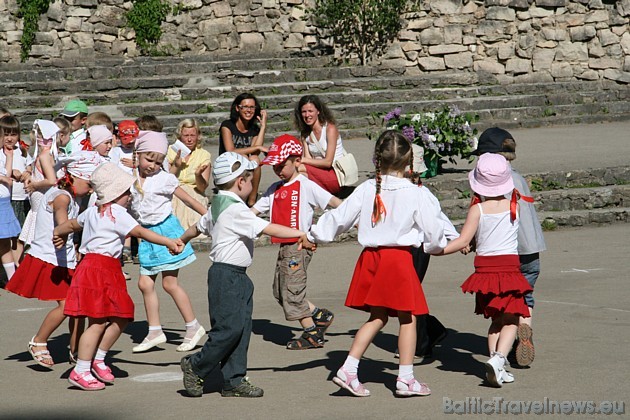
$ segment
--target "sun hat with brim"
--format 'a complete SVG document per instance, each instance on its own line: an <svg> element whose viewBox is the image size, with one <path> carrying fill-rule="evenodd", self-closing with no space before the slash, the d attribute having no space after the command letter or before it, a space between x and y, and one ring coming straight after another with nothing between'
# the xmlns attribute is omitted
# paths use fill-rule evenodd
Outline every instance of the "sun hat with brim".
<svg viewBox="0 0 630 420"><path fill-rule="evenodd" d="M485 130L480 136L478 140L478 145L476 150L471 153L474 155L482 155L486 153L513 152L513 150L505 150L503 147L504 140L509 139L513 139L513 136L507 131L498 127L492 127Z"/></svg>
<svg viewBox="0 0 630 420"><path fill-rule="evenodd" d="M93 173L90 182L97 196L96 205L102 205L113 201L129 190L135 181L134 177L123 170L117 165L110 162L106 162L98 166Z"/></svg>
<svg viewBox="0 0 630 420"><path fill-rule="evenodd" d="M498 197L509 193L514 190L514 185L510 166L507 160L501 155L490 153L485 153L479 157L475 169L469 172L468 176L471 188L474 192L482 196L489 197Z"/></svg>
<svg viewBox="0 0 630 420"><path fill-rule="evenodd" d="M88 114L88 108L86 104L80 100L76 99L68 102L64 108L59 114L66 117L73 117L81 113Z"/></svg>
<svg viewBox="0 0 630 420"><path fill-rule="evenodd" d="M244 156L234 152L225 152L216 159L212 171L215 185L222 185L238 177L248 170L255 170L258 166L257 162L248 160ZM239 168L232 169L235 163L240 163Z"/></svg>
<svg viewBox="0 0 630 420"><path fill-rule="evenodd" d="M285 134L276 138L273 143L269 148L268 153L264 160L260 163L270 165L272 166L280 164L286 160L289 156L302 156L303 150L302 146L297 138L291 135Z"/></svg>

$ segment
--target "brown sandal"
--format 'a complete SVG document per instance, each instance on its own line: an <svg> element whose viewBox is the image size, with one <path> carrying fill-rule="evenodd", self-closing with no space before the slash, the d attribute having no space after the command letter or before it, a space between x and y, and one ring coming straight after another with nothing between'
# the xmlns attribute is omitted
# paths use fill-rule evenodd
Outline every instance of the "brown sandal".
<svg viewBox="0 0 630 420"><path fill-rule="evenodd" d="M323 335L318 332L316 333L303 332L303 334L299 338L292 340L287 343L287 349L294 350L303 350L317 348L322 348L324 345L324 340Z"/></svg>

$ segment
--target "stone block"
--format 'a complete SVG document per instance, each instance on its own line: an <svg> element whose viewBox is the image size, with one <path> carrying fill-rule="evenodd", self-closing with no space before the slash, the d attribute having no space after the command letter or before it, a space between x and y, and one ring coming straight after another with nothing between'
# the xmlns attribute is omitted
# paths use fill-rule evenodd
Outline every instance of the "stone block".
<svg viewBox="0 0 630 420"><path fill-rule="evenodd" d="M549 49L536 49L533 54L532 61L533 70L536 71L546 70L550 70L554 59L556 54L555 50Z"/></svg>
<svg viewBox="0 0 630 420"><path fill-rule="evenodd" d="M590 40L596 36L596 29L592 26L588 26L574 27L570 28L570 35L571 41L576 42L581 42Z"/></svg>
<svg viewBox="0 0 630 420"><path fill-rule="evenodd" d="M405 56L407 60L414 62L416 62L417 59L419 55L418 51L412 50L410 51L405 51Z"/></svg>
<svg viewBox="0 0 630 420"><path fill-rule="evenodd" d="M567 35L567 31L562 29L550 28L543 28L541 32L542 35L544 39L548 40L557 41L562 41L566 40Z"/></svg>
<svg viewBox="0 0 630 420"><path fill-rule="evenodd" d="M437 71L446 69L445 63L443 58L439 57L423 57L418 59L418 63L421 69L425 71Z"/></svg>
<svg viewBox="0 0 630 420"><path fill-rule="evenodd" d="M402 50L406 53L410 51L418 51L422 49L422 45L416 42L406 42L402 44L401 45Z"/></svg>
<svg viewBox="0 0 630 420"><path fill-rule="evenodd" d="M448 54L444 56L444 61L447 68L461 69L470 68L473 66L473 62L472 53L468 52L464 52L457 54Z"/></svg>
<svg viewBox="0 0 630 420"><path fill-rule="evenodd" d="M9 31L7 32L6 33L6 40L8 44L19 43L22 35L22 31Z"/></svg>
<svg viewBox="0 0 630 420"><path fill-rule="evenodd" d="M81 24L83 20L81 17L68 17L67 19L64 27L65 31L72 32L76 32L80 30L81 28Z"/></svg>
<svg viewBox="0 0 630 420"><path fill-rule="evenodd" d="M441 45L444 41L444 36L442 31L438 29L430 28L431 29L426 29L420 32L420 40L422 45Z"/></svg>
<svg viewBox="0 0 630 420"><path fill-rule="evenodd" d="M617 60L609 58L591 58L588 62L589 68L594 69L618 69L622 68L622 64L620 60Z"/></svg>
<svg viewBox="0 0 630 420"><path fill-rule="evenodd" d="M303 48L305 45L304 41L304 37L302 34L292 33L290 33L284 45L286 49L287 48L295 49L296 48Z"/></svg>
<svg viewBox="0 0 630 420"><path fill-rule="evenodd" d="M537 6L544 7L562 7L566 6L566 0L536 0L535 2Z"/></svg>
<svg viewBox="0 0 630 420"><path fill-rule="evenodd" d="M400 43L396 42L392 42L394 43L390 44L383 55L384 60L385 59L389 59L404 58L406 57L401 47Z"/></svg>
<svg viewBox="0 0 630 420"><path fill-rule="evenodd" d="M505 74L506 69L503 65L495 61L489 60L480 60L474 62L473 66L474 72L497 74Z"/></svg>
<svg viewBox="0 0 630 420"><path fill-rule="evenodd" d="M445 44L461 44L463 37L463 31L461 26L455 25L447 25L444 29L444 40Z"/></svg>
<svg viewBox="0 0 630 420"><path fill-rule="evenodd" d="M574 76L579 79L584 80L592 80L590 81L598 80L600 76L598 72L594 70L586 70L580 73L575 73L574 71Z"/></svg>
<svg viewBox="0 0 630 420"><path fill-rule="evenodd" d="M94 47L94 42L92 34L84 32L76 32L71 35L72 40L77 44L80 49L89 49Z"/></svg>
<svg viewBox="0 0 630 420"><path fill-rule="evenodd" d="M430 55L442 55L458 53L469 51L467 47L463 45L453 44L448 45L442 45L430 46L428 50Z"/></svg>
<svg viewBox="0 0 630 420"><path fill-rule="evenodd" d="M598 39L594 38L591 42L588 43L588 53L589 57L593 57L598 58L602 57L606 55L606 51L605 50L601 45Z"/></svg>
<svg viewBox="0 0 630 420"><path fill-rule="evenodd" d="M524 50L528 50L534 48L536 45L536 39L534 35L532 34L528 34L519 37L519 47Z"/></svg>
<svg viewBox="0 0 630 420"><path fill-rule="evenodd" d="M433 20L431 19L424 18L420 19L414 19L409 21L406 28L408 30L421 30L429 28L433 26Z"/></svg>
<svg viewBox="0 0 630 420"><path fill-rule="evenodd" d="M516 14L515 10L507 7L489 7L486 12L486 19L491 20L512 21L516 21Z"/></svg>
<svg viewBox="0 0 630 420"><path fill-rule="evenodd" d="M204 36L203 39L203 43L206 47L208 51L215 51L220 48L220 45L218 40L216 36Z"/></svg>
<svg viewBox="0 0 630 420"><path fill-rule="evenodd" d="M215 17L220 18L227 17L232 15L232 8L228 2L226 1L221 1L212 4L211 7Z"/></svg>
<svg viewBox="0 0 630 420"><path fill-rule="evenodd" d="M206 20L199 22L199 28L201 33L207 36L210 35L229 34L233 28L233 17L225 17L219 18Z"/></svg>
<svg viewBox="0 0 630 420"><path fill-rule="evenodd" d="M266 16L271 19L275 19L284 18L288 20L288 16L284 15L282 15L280 11L276 9L264 9L265 11L265 16Z"/></svg>
<svg viewBox="0 0 630 420"><path fill-rule="evenodd" d="M455 14L461 11L462 5L462 0L437 0L429 2L431 11L438 14L445 15Z"/></svg>
<svg viewBox="0 0 630 420"><path fill-rule="evenodd" d="M263 35L259 33L241 33L240 36L240 40L239 49L244 52L257 52L261 51L263 44L265 40Z"/></svg>
<svg viewBox="0 0 630 420"><path fill-rule="evenodd" d="M260 32L270 32L273 30L273 26L271 21L265 16L260 16L255 18L257 30Z"/></svg>
<svg viewBox="0 0 630 420"><path fill-rule="evenodd" d="M625 55L630 55L630 33L627 32L622 35L620 42L620 45Z"/></svg>
<svg viewBox="0 0 630 420"><path fill-rule="evenodd" d="M302 33L306 32L306 25L305 21L297 20L290 23L290 31L293 32Z"/></svg>
<svg viewBox="0 0 630 420"><path fill-rule="evenodd" d="M606 69L603 73L603 77L607 79L613 80L617 82L628 84L630 84L630 72L624 72L617 70L610 69Z"/></svg>
<svg viewBox="0 0 630 420"><path fill-rule="evenodd" d="M606 46L610 45L617 44L620 42L620 37L615 34L609 29L604 29L600 31L599 32L598 37L600 42L602 46Z"/></svg>
<svg viewBox="0 0 630 420"><path fill-rule="evenodd" d="M275 32L268 32L264 34L264 42L262 50L265 52L282 52L284 48L283 46L284 40L282 34Z"/></svg>
<svg viewBox="0 0 630 420"><path fill-rule="evenodd" d="M291 10L291 18L298 20L300 20L304 18L306 14L305 10L303 8L299 7L293 7Z"/></svg>
<svg viewBox="0 0 630 420"><path fill-rule="evenodd" d="M565 62L554 62L551 66L551 74L554 79L561 78L569 78L573 76L573 70L570 64Z"/></svg>
<svg viewBox="0 0 630 420"><path fill-rule="evenodd" d="M624 60L623 71L626 72L630 72L630 56L626 56Z"/></svg>
<svg viewBox="0 0 630 420"><path fill-rule="evenodd" d="M505 69L507 73L518 74L528 73L531 72L531 61L526 59L516 58L512 58L507 61Z"/></svg>
<svg viewBox="0 0 630 420"><path fill-rule="evenodd" d="M118 39L114 36L106 34L100 34L95 36L94 35L94 40L97 41L108 43L112 43Z"/></svg>
<svg viewBox="0 0 630 420"><path fill-rule="evenodd" d="M630 0L620 0L622 1L617 1L617 11L620 15L625 17L630 16Z"/></svg>
<svg viewBox="0 0 630 420"><path fill-rule="evenodd" d="M263 0L262 3L263 8L275 8L279 6L278 0Z"/></svg>
<svg viewBox="0 0 630 420"><path fill-rule="evenodd" d="M65 13L62 7L61 2L54 2L49 5L48 10L46 15L50 20L61 23L64 17L65 17Z"/></svg>
<svg viewBox="0 0 630 420"><path fill-rule="evenodd" d="M401 30L398 36L398 39L402 41L416 41L419 34L415 31L407 30Z"/></svg>
<svg viewBox="0 0 630 420"><path fill-rule="evenodd" d="M106 25L115 27L119 27L124 26L126 21L124 17L124 12L121 8L113 6L103 6L96 10L95 16L99 17L102 22Z"/></svg>
<svg viewBox="0 0 630 420"><path fill-rule="evenodd" d="M558 48L556 52L556 56L555 60L559 61L578 62L584 62L588 60L588 49L587 44L583 43L572 43L567 42L563 43L560 43Z"/></svg>
<svg viewBox="0 0 630 420"><path fill-rule="evenodd" d="M274 30L278 31L278 26L281 30L281 31L286 33L290 32L290 25L289 20L287 16L281 16L277 21L275 27L274 25Z"/></svg>
<svg viewBox="0 0 630 420"><path fill-rule="evenodd" d="M554 11L550 9L546 9L539 7L534 6L529 9L529 13L532 18L543 18L548 17L554 15ZM535 3L538 4L538 1Z"/></svg>
<svg viewBox="0 0 630 420"><path fill-rule="evenodd" d="M67 16L72 17L82 17L87 18L91 17L93 12L92 10L78 7L69 7L67 10Z"/></svg>
<svg viewBox="0 0 630 420"><path fill-rule="evenodd" d="M56 58L61 56L60 50L56 47L43 45L33 44L29 56L32 57Z"/></svg>
<svg viewBox="0 0 630 420"><path fill-rule="evenodd" d="M94 34L98 34L102 33L110 35L117 36L119 31L117 27L106 25L100 22L99 22L94 25Z"/></svg>
<svg viewBox="0 0 630 420"><path fill-rule="evenodd" d="M596 10L587 14L586 16L585 23L602 22L606 22L609 20L609 16L608 11L604 10Z"/></svg>
<svg viewBox="0 0 630 420"><path fill-rule="evenodd" d="M584 25L586 19L585 15L581 14L566 14L568 15L564 15L564 22L570 27L576 26L580 26Z"/></svg>
<svg viewBox="0 0 630 420"><path fill-rule="evenodd" d="M509 59L513 57L515 52L515 46L514 42L507 42L499 45L498 48L497 53L497 57L501 60L505 60Z"/></svg>

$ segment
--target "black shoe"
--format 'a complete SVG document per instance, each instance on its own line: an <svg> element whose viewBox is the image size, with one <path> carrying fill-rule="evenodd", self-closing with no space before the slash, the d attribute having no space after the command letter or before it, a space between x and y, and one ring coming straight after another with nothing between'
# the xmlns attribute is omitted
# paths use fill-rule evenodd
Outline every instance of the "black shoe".
<svg viewBox="0 0 630 420"><path fill-rule="evenodd" d="M312 316L313 320L318 331L320 331L322 334L325 333L328 328L332 323L334 319L334 314L330 311L324 308L320 308L316 314Z"/></svg>
<svg viewBox="0 0 630 420"><path fill-rule="evenodd" d="M191 397L201 397L203 393L203 379L194 373L190 360L190 356L186 356L181 359L180 366L183 373L183 383L187 394Z"/></svg>
<svg viewBox="0 0 630 420"><path fill-rule="evenodd" d="M229 389L224 389L220 392L222 397L236 397L255 398L264 396L264 391L260 388L255 386L250 383L248 378L246 376L242 381L237 387Z"/></svg>
<svg viewBox="0 0 630 420"><path fill-rule="evenodd" d="M316 328L316 331L310 332L304 331L300 337L296 339L292 340L287 343L287 349L294 350L303 350L316 348L320 348L324 346L324 333Z"/></svg>

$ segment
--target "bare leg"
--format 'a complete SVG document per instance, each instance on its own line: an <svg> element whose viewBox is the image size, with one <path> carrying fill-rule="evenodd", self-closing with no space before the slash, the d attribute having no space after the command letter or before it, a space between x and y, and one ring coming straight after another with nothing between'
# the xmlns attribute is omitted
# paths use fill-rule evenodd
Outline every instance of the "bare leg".
<svg viewBox="0 0 630 420"><path fill-rule="evenodd" d="M77 352L79 342L82 334L85 329L85 317L70 317L68 324L70 336L70 352L74 354Z"/></svg>
<svg viewBox="0 0 630 420"><path fill-rule="evenodd" d="M519 320L519 324L525 324L531 327L532 323L533 312L533 308L528 306L530 317L524 318L526 317L520 317Z"/></svg>
<svg viewBox="0 0 630 420"><path fill-rule="evenodd" d="M349 355L357 359L361 358L376 335L386 324L388 320L388 317L386 308L380 307L372 307L370 317L366 323L360 328L356 335L350 348Z"/></svg>
<svg viewBox="0 0 630 420"><path fill-rule="evenodd" d="M514 315L508 314L504 314L502 318L503 318L502 327L500 332L498 341L496 345L496 351L507 357L508 353L512 348L516 335L518 326L518 318Z"/></svg>
<svg viewBox="0 0 630 420"><path fill-rule="evenodd" d="M159 303L157 293L155 289L155 283L157 275L148 276L146 275L141 275L138 284L140 291L142 292L147 320L149 326L161 326L159 315Z"/></svg>
<svg viewBox="0 0 630 420"><path fill-rule="evenodd" d="M90 361L93 359L100 341L108 324L106 318L88 318L89 324L88 326L82 335L79 343L78 356L79 360Z"/></svg>
<svg viewBox="0 0 630 420"><path fill-rule="evenodd" d="M116 317L113 317L108 320L110 321L106 328L101 340L98 344L98 349L105 351L109 351L113 345L118 339L124 330L130 320Z"/></svg>
<svg viewBox="0 0 630 420"><path fill-rule="evenodd" d="M59 327L66 317L64 314L65 300L57 301L57 306L48 313L44 319L37 333L34 337L32 341L38 343L46 343L54 331ZM33 352L42 351L48 348L45 346L33 346ZM53 365L51 358L50 360L50 365Z"/></svg>
<svg viewBox="0 0 630 420"><path fill-rule="evenodd" d="M399 355L400 356L399 363L401 365L412 365L415 353L417 336L416 325L416 317L412 316L410 312L403 312L399 311L398 314L400 325L398 341Z"/></svg>
<svg viewBox="0 0 630 420"><path fill-rule="evenodd" d="M185 322L188 323L194 321L195 317L189 297L185 290L179 285L177 277L178 273L177 269L172 271L166 271L162 273L162 282L164 290L172 297Z"/></svg>

